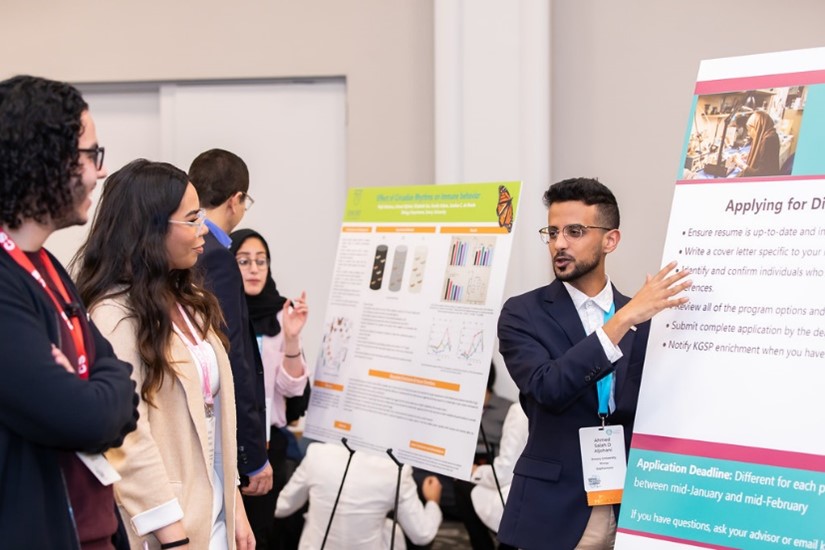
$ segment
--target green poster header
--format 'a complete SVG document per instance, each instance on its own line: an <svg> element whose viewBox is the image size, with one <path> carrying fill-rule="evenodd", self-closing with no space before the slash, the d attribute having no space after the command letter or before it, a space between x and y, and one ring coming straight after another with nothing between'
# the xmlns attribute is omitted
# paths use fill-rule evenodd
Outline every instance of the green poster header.
<svg viewBox="0 0 825 550"><path fill-rule="evenodd" d="M493 224L510 229L516 216L521 182L490 183L354 188L349 190L343 222L375 223L470 223Z"/></svg>

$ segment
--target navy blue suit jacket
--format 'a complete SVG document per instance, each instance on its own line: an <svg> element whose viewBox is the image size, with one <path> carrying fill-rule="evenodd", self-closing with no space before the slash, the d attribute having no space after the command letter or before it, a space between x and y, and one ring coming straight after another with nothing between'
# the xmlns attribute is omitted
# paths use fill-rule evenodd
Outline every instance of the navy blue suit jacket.
<svg viewBox="0 0 825 550"><path fill-rule="evenodd" d="M527 444L514 469L514 477L498 534L501 541L523 549L573 549L582 536L591 512L584 489L578 428L599 425L596 381L615 370L615 412L608 417L608 424L624 426L626 450L629 447L650 323L645 323L628 332L619 344L623 357L614 364L609 362L595 332L587 337L569 293L561 282L555 281L549 285L510 299L504 305L498 323L500 349L509 372L520 390L520 401L529 419L529 435ZM614 303L618 311L628 300L614 288Z"/></svg>
<svg viewBox="0 0 825 550"><path fill-rule="evenodd" d="M268 461L266 442L265 393L262 362L249 318L242 277L234 255L210 233L205 236L204 252L198 264L204 271L206 286L218 298L226 323L222 328L231 343L228 352L234 381L237 423L238 469L241 475L247 475L263 467Z"/></svg>

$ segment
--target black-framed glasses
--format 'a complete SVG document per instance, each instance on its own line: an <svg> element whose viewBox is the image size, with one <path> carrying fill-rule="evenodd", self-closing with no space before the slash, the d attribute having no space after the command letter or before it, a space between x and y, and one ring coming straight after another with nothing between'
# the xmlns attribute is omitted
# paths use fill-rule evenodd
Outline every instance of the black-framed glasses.
<svg viewBox="0 0 825 550"><path fill-rule="evenodd" d="M92 159L97 170L101 170L103 166L105 151L105 147L97 146L93 148L78 148L78 152L86 154Z"/></svg>
<svg viewBox="0 0 825 550"><path fill-rule="evenodd" d="M265 258L257 258L253 259L244 257L239 257L241 258L237 258L237 263L240 268L243 269L249 268L254 263L259 269L263 269L269 265L269 259Z"/></svg>
<svg viewBox="0 0 825 550"><path fill-rule="evenodd" d="M196 234L200 234L206 220L206 216L205 209L202 208L197 211L197 216L196 220L192 221L180 220L175 220L169 219L167 222L177 224L184 225L195 228Z"/></svg>
<svg viewBox="0 0 825 550"><path fill-rule="evenodd" d="M552 226L545 227L538 230L540 237L545 244L555 241L560 233L564 235L566 239L575 240L582 238L590 229L599 229L607 231L613 230L615 228L610 228L598 226L592 226L580 224L569 224L560 229L556 227Z"/></svg>
<svg viewBox="0 0 825 550"><path fill-rule="evenodd" d="M244 202L245 210L250 210L253 205L255 201L254 200L248 193L244 193Z"/></svg>

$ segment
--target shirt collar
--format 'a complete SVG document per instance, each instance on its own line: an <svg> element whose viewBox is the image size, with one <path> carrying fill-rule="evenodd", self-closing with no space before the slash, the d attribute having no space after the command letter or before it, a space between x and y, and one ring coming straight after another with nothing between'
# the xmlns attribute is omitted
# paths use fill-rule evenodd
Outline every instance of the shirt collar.
<svg viewBox="0 0 825 550"><path fill-rule="evenodd" d="M563 282L572 300L577 311L588 301L593 301L597 305L605 312L609 311L613 302L613 294L612 285L608 276L605 287L595 296L591 298L584 293L577 289L567 282Z"/></svg>
<svg viewBox="0 0 825 550"><path fill-rule="evenodd" d="M227 233L213 222L207 218L205 221L205 223L209 229L209 231L213 234L220 244L226 248L230 248L232 243L231 239Z"/></svg>

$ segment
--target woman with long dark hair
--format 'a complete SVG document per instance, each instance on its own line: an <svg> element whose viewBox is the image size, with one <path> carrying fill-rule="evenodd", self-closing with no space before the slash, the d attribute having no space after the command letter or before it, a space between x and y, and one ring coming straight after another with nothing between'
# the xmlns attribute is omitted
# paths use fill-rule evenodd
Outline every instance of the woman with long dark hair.
<svg viewBox="0 0 825 550"><path fill-rule="evenodd" d="M125 440L123 446L106 454L123 479L114 486L117 500L128 525L131 547L139 549L145 540L151 547L207 549L251 548L255 546L236 485L235 405L231 371L225 350L226 338L218 329L221 315L216 298L204 289L194 267L203 245L203 236L207 231L196 191L184 172L168 164L140 160L130 163L107 179L88 239L75 258L78 286L95 322L111 342L119 357L132 363L141 398L139 428Z"/></svg>

